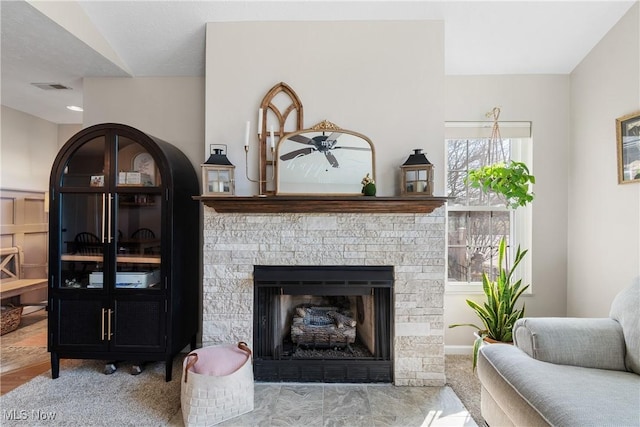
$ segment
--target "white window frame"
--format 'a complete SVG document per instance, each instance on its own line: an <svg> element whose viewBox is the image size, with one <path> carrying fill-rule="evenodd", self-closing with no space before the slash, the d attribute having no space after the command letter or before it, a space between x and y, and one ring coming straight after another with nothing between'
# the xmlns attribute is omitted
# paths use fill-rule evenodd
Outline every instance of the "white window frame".
<svg viewBox="0 0 640 427"><path fill-rule="evenodd" d="M528 250L516 272L516 277L521 278L523 285L530 285L525 294L531 294L533 286L531 284L532 272L532 206L530 202L526 206L512 209L498 207L491 210L498 211L510 211L510 231L511 243L507 256L507 260L513 260L518 246L523 250ZM530 122L499 122L502 138L511 140L511 160L524 162L533 175L533 145ZM447 146L449 139L477 139L490 137L493 122L445 122L444 181L446 186L448 173ZM449 281L448 268L449 239L447 230L447 237L445 245L447 255L445 259L445 293L450 294L482 294L482 282L467 282ZM447 204L446 229L449 230L449 212L487 211L486 209L470 206L455 206ZM446 191L447 195L449 191L447 187Z"/></svg>

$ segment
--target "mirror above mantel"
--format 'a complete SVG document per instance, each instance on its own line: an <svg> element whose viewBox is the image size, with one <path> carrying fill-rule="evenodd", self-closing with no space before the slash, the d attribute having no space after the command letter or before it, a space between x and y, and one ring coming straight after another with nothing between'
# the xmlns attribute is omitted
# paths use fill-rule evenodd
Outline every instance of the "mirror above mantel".
<svg viewBox="0 0 640 427"><path fill-rule="evenodd" d="M335 124L325 120L310 128L284 135L277 145L276 160L276 194L281 195L360 195L362 187L361 180L368 174L375 178L374 145L367 136L357 132L340 128Z"/></svg>

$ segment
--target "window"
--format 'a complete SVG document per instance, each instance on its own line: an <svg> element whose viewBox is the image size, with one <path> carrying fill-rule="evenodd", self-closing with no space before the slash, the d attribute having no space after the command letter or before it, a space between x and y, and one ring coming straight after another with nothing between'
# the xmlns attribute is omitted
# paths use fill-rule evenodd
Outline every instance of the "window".
<svg viewBox="0 0 640 427"><path fill-rule="evenodd" d="M525 162L531 170L531 150L530 123L513 122L499 123L503 137L497 140L490 137L491 123L448 122L446 126L445 139L447 196L454 198L448 202L448 229L447 292L481 292L482 273L486 271L493 280L497 271L498 245L503 236L507 239L509 250L507 260L513 259L518 244L523 249L530 249L531 233L531 206L508 209L502 199L496 194L485 194L480 189L470 188L465 181L469 170L490 164L512 160ZM523 278L523 283L530 283L530 254L528 254L519 267L518 276Z"/></svg>

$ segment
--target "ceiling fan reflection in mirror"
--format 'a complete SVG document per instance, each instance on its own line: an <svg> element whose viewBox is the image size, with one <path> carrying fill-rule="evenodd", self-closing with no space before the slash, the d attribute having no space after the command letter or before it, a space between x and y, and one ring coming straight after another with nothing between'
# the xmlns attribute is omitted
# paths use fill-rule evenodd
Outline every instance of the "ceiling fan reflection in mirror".
<svg viewBox="0 0 640 427"><path fill-rule="evenodd" d="M333 132L329 135L323 134L310 138L302 134L294 135L289 138L291 140L303 144L310 145L310 147L298 149L285 154L279 157L281 160L285 161L294 159L298 157L316 153L322 153L333 168L341 167L336 157L332 154L332 150L340 149L366 151L371 151L371 147L361 147L339 146L338 143L338 138L344 133L338 132Z"/></svg>
<svg viewBox="0 0 640 427"><path fill-rule="evenodd" d="M326 120L310 128L285 135L278 143L276 157L278 164L276 170L278 175L277 184L277 194L318 194L360 194L362 177L367 174L374 175L374 148L370 139L362 134L341 128Z"/></svg>

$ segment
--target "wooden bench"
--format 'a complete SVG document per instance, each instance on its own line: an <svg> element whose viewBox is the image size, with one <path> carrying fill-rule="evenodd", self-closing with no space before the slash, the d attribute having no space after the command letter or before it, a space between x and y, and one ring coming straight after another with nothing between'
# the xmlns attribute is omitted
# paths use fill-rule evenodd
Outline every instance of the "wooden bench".
<svg viewBox="0 0 640 427"><path fill-rule="evenodd" d="M41 265L28 265L24 264L24 254L20 246L5 248L0 248L0 299L4 299L14 297L18 297L25 293L41 289L46 289L48 284L47 278L23 278L24 274L24 268L33 267L41 267Z"/></svg>

